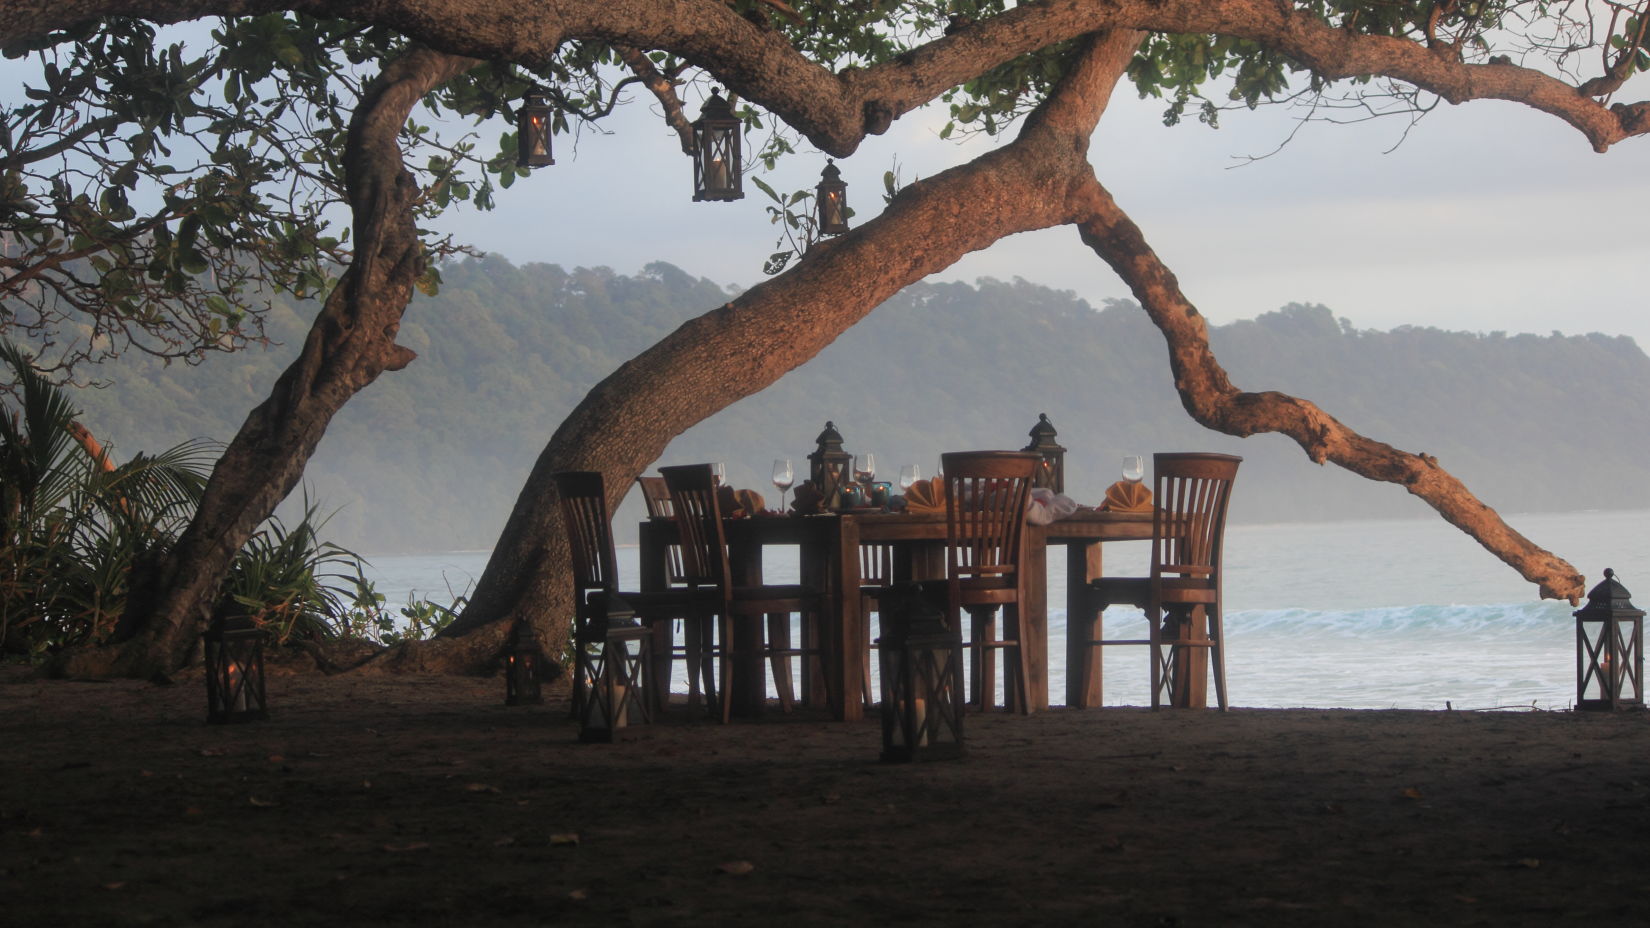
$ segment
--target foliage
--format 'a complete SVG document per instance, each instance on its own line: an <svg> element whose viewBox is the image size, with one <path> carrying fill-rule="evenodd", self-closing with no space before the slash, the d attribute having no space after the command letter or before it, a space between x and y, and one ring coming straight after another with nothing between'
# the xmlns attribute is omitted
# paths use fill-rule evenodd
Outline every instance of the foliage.
<svg viewBox="0 0 1650 928"><path fill-rule="evenodd" d="M167 550L188 522L201 495L217 446L208 440L189 440L155 456L140 454L117 466L103 450L76 439L78 413L63 389L47 382L20 348L0 338L0 357L16 386L17 400L0 405L0 649L37 656L67 647L107 641L125 605L131 571ZM450 619L455 608L426 601L409 601L400 623L363 609L357 593L363 566L356 555L317 536L325 522L306 498L303 518L291 530L277 517L260 529L238 555L224 593L224 607L249 614L281 640L352 635L368 624L376 630L368 637L387 642L431 635Z"/></svg>

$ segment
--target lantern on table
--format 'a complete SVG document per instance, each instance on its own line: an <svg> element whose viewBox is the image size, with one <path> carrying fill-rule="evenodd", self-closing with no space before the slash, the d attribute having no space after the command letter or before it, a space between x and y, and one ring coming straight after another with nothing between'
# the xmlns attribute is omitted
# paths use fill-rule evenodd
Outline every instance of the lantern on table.
<svg viewBox="0 0 1650 928"><path fill-rule="evenodd" d="M234 723L267 719L267 708L263 654L264 633L250 616L241 616L216 618L203 636L204 643L208 708L207 719L208 723Z"/></svg>
<svg viewBox="0 0 1650 928"><path fill-rule="evenodd" d="M820 235L837 235L849 231L846 201L846 183L842 181L840 171L829 158L816 189L817 230Z"/></svg>
<svg viewBox="0 0 1650 928"><path fill-rule="evenodd" d="M729 201L743 198L740 123L728 102L720 95L719 90L713 89L711 96L704 104L699 118L692 123L694 142L694 201Z"/></svg>
<svg viewBox="0 0 1650 928"><path fill-rule="evenodd" d="M1039 453L1043 459L1033 478L1033 487L1049 489L1056 493L1064 493L1064 454L1066 449L1055 441L1057 432L1046 413L1041 413L1038 422L1029 432L1031 441L1022 451Z"/></svg>
<svg viewBox="0 0 1650 928"><path fill-rule="evenodd" d="M851 483L852 477L853 456L843 451L842 446L843 439L832 421L827 421L824 429L816 439L816 450L808 455L810 468L809 481L818 493L821 511L835 511L843 508L842 491Z"/></svg>
<svg viewBox="0 0 1650 928"><path fill-rule="evenodd" d="M877 594L885 632L878 641L881 683L882 761L895 762L956 758L963 756L962 649L960 629L948 626L945 612L919 584L898 584Z"/></svg>
<svg viewBox="0 0 1650 928"><path fill-rule="evenodd" d="M513 640L505 656L505 675L506 687L505 706L539 704L543 702L540 682L543 655L535 637L525 624L518 624L513 635Z"/></svg>
<svg viewBox="0 0 1650 928"><path fill-rule="evenodd" d="M1577 641L1577 708L1583 710L1612 710L1631 707L1643 707L1643 623L1645 612L1634 608L1628 591L1615 577L1613 570L1605 569L1603 580L1593 588L1584 607L1575 612Z"/></svg>
<svg viewBox="0 0 1650 928"><path fill-rule="evenodd" d="M580 720L580 741L588 743L612 742L616 729L626 727L633 712L647 713L645 701L638 696L637 684L648 677L651 630L637 620L635 611L616 596L596 593L587 615L580 618L575 640L574 704Z"/></svg>
<svg viewBox="0 0 1650 928"><path fill-rule="evenodd" d="M524 100L517 113L518 127L518 154L517 165L532 168L555 164L552 154L553 114L542 88L535 85L526 94Z"/></svg>

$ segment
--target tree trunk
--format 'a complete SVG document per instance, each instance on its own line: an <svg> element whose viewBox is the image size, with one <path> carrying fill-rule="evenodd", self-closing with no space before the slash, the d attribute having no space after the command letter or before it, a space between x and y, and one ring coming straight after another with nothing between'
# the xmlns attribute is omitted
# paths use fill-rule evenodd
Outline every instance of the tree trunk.
<svg viewBox="0 0 1650 928"><path fill-rule="evenodd" d="M366 93L351 122L345 156L346 182L353 210L357 252L309 332L299 357L279 377L269 398L252 411L215 466L194 519L160 563L134 576L132 593L112 646L64 654L56 670L72 676L145 676L172 671L188 661L238 551L295 486L334 413L383 371L403 368L415 355L394 342L402 315L427 264L412 212L420 192L404 165L396 138L411 109L430 89L475 65L476 61L417 48L388 65Z"/></svg>

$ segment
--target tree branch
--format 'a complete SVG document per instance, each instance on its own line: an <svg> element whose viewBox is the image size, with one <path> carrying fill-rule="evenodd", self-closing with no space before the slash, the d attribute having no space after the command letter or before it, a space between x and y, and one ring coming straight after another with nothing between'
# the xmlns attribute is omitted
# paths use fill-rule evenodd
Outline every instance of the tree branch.
<svg viewBox="0 0 1650 928"><path fill-rule="evenodd" d="M1566 599L1575 604L1584 593L1583 578L1573 566L1520 535L1428 454L1410 454L1359 434L1308 401L1278 392L1255 393L1238 391L1210 350L1206 320L1179 289L1178 281L1147 244L1140 230L1093 177L1085 195L1091 213L1077 225L1083 241L1105 260L1128 285L1167 342L1176 388L1188 413L1205 427L1240 437L1266 432L1279 432L1295 440L1314 462L1331 461L1365 478L1400 484L1537 586L1542 597Z"/></svg>

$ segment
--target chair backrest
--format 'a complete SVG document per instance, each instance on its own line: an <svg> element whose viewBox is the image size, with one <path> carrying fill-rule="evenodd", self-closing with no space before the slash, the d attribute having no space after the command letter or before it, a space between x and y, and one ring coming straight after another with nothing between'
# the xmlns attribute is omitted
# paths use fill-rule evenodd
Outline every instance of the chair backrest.
<svg viewBox="0 0 1650 928"><path fill-rule="evenodd" d="M1152 571L1154 578L1166 573L1192 577L1203 577L1218 584L1226 516L1231 490L1242 457L1216 453L1159 453L1154 455L1154 517Z"/></svg>
<svg viewBox="0 0 1650 928"><path fill-rule="evenodd" d="M661 467L660 472L666 482L678 528L682 559L682 581L689 586L702 587L714 586L726 589L729 572L727 551L716 482L711 464L702 464Z"/></svg>
<svg viewBox="0 0 1650 928"><path fill-rule="evenodd" d="M947 572L952 581L962 577L1012 579L1019 569L1023 551L1023 530L1032 482L1041 460L1040 454L1014 451L981 451L942 453L947 513Z"/></svg>
<svg viewBox="0 0 1650 928"><path fill-rule="evenodd" d="M636 481L641 489L648 516L652 518L671 518L673 514L669 492L665 479L661 476L637 476Z"/></svg>
<svg viewBox="0 0 1650 928"><path fill-rule="evenodd" d="M583 603L587 592L594 590L612 591L618 587L618 579L614 544L607 507L603 477L600 472L570 471L553 474L571 549L574 581L578 602Z"/></svg>

